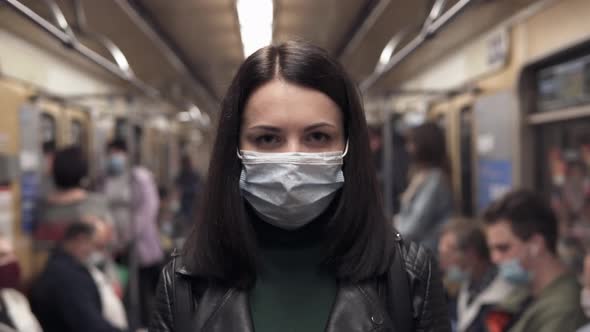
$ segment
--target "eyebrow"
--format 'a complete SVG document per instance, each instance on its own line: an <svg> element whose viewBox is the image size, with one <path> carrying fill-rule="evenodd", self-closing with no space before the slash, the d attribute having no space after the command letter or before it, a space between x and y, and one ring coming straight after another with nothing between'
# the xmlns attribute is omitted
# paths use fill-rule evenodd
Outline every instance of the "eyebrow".
<svg viewBox="0 0 590 332"><path fill-rule="evenodd" d="M248 130L262 130L274 132L280 132L283 130L280 128L268 125L257 125L255 126L249 127ZM336 128L336 126L330 123L325 122L321 122L321 123L314 124L305 128L304 131L306 132L310 131L315 130L322 127L329 127Z"/></svg>
<svg viewBox="0 0 590 332"><path fill-rule="evenodd" d="M258 126L249 127L248 130L262 130L274 132L280 132L281 130L280 128L267 125L256 125Z"/></svg>
<svg viewBox="0 0 590 332"><path fill-rule="evenodd" d="M318 123L305 128L305 132L310 131L321 128L322 127L328 127L337 128L333 124L325 122L320 122L322 123Z"/></svg>

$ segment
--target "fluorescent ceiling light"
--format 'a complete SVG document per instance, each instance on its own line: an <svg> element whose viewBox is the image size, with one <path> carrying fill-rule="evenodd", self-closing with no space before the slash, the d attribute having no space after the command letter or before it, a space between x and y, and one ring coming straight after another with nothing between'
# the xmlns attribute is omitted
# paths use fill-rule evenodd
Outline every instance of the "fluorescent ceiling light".
<svg viewBox="0 0 590 332"><path fill-rule="evenodd" d="M273 0L237 0L237 12L240 26L241 38L243 46L244 56L247 57L260 48L269 45L272 41L273 19Z"/></svg>

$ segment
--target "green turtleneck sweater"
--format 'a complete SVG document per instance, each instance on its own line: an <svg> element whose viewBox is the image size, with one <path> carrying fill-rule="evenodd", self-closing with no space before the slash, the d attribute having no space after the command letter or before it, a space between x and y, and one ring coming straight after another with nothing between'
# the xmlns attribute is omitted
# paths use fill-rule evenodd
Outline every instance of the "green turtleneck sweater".
<svg viewBox="0 0 590 332"><path fill-rule="evenodd" d="M304 332L325 331L337 291L337 283L335 278L327 273L320 270L320 263L323 257L321 247L322 237L320 231L322 225L310 225L296 231L284 231L257 220L254 224L261 250L261 265L255 287L250 291L250 304L255 332Z"/></svg>

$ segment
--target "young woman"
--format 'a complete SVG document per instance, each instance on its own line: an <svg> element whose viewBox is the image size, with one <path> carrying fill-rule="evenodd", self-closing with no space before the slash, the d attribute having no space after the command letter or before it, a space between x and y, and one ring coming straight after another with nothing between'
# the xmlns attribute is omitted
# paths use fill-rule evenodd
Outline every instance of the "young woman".
<svg viewBox="0 0 590 332"><path fill-rule="evenodd" d="M370 153L364 113L356 90L342 68L321 49L304 43L289 42L276 46L265 47L252 55L241 66L224 99L201 212L183 253L177 256L163 271L150 331L395 331L450 331L438 270L426 251L416 245L403 242L383 215Z"/></svg>
<svg viewBox="0 0 590 332"><path fill-rule="evenodd" d="M405 239L417 242L436 252L438 245L438 239L442 226L452 214L453 208L452 190L450 179L450 163L447 156L446 140L442 129L434 123L428 122L410 130L408 135L407 148L411 161L411 179L408 187L402 195L400 212L395 219L395 225Z"/></svg>

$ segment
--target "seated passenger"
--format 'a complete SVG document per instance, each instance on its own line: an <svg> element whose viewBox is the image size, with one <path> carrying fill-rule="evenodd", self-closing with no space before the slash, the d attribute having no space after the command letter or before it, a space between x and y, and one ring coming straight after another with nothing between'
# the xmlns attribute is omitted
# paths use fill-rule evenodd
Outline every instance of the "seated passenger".
<svg viewBox="0 0 590 332"><path fill-rule="evenodd" d="M587 319L580 305L580 286L575 275L568 271L556 255L557 229L556 217L546 201L535 193L519 190L508 194L490 206L484 215L488 243L493 261L499 265L499 274L507 280L515 284L526 286L530 293L527 297L517 293L510 296L490 318L494 317L497 323L504 323L501 331L520 332L573 332L586 323ZM506 314L502 319L501 313Z"/></svg>
<svg viewBox="0 0 590 332"><path fill-rule="evenodd" d="M45 332L110 332L120 331L104 317L100 291L87 266L95 249L95 229L90 223L76 222L69 225L64 234L61 246L55 249L43 272L33 286L31 292L31 305Z"/></svg>
<svg viewBox="0 0 590 332"><path fill-rule="evenodd" d="M457 309L457 332L485 332L490 331L485 323L486 311L505 300L515 287L498 275L498 270L491 261L484 232L476 220L456 220L445 226L442 233L440 242L441 246L447 243L450 250L449 256L457 259L447 267L445 275L448 281L462 284L456 301Z"/></svg>
<svg viewBox="0 0 590 332"><path fill-rule="evenodd" d="M28 302L24 295L20 293L20 268L18 262L11 245L1 234L0 236L0 331L19 332L40 332L41 328L36 318L32 313Z"/></svg>

